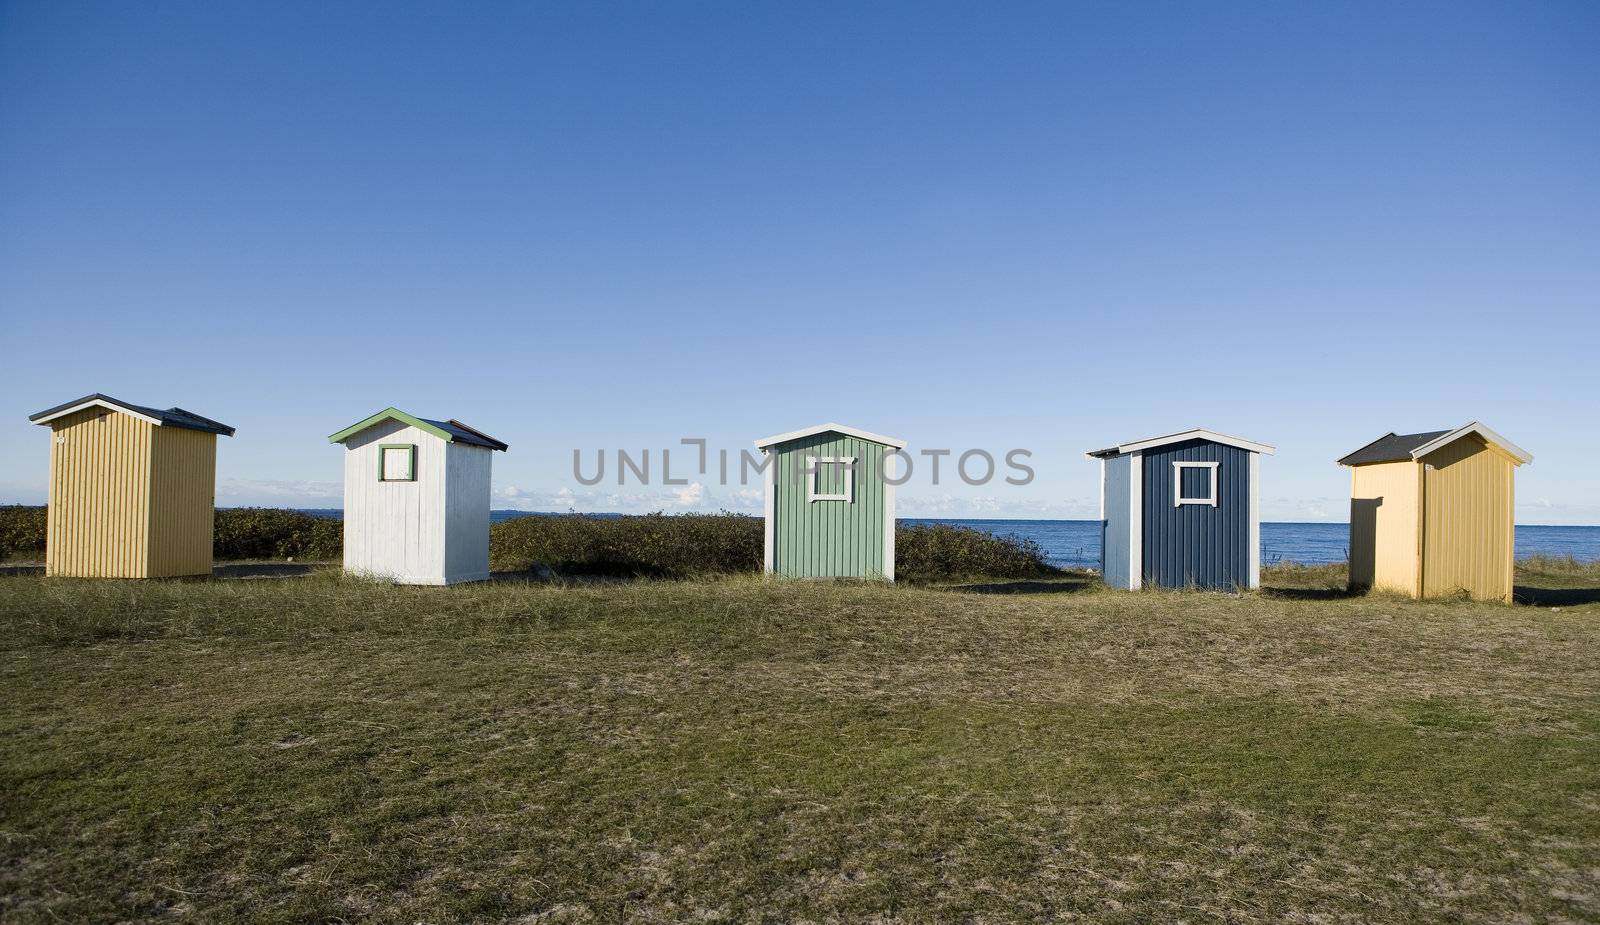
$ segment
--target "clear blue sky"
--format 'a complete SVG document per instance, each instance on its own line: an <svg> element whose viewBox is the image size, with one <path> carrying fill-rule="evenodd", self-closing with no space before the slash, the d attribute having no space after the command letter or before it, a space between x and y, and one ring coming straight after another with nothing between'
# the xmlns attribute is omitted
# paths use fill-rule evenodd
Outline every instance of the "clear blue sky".
<svg viewBox="0 0 1600 925"><path fill-rule="evenodd" d="M1278 445L1263 467L1267 519L1344 519L1349 477L1332 460L1384 432L1445 428L1479 418L1536 454L1518 478L1520 522L1600 524L1600 4L754 4L4 3L0 16L0 501L42 501L49 443L25 415L90 391L195 410L240 428L220 451L220 504L337 504L340 455L324 436L387 405L470 422L513 444L495 463L497 507L600 510L751 507L735 487L579 486L571 476L572 449L658 448L695 435L737 451L756 437L833 419L906 438L914 447L1032 449L1039 478L1029 487L927 485L924 470L901 494L904 515L1096 516L1099 471L1084 449L1199 425Z"/></svg>

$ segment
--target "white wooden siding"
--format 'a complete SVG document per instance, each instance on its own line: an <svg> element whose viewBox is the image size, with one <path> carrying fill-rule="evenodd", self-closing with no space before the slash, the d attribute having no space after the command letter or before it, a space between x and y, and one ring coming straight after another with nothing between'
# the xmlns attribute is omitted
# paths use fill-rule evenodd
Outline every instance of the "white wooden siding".
<svg viewBox="0 0 1600 925"><path fill-rule="evenodd" d="M446 560L445 583L485 580L489 577L489 554L492 450L482 447L453 443L448 445L447 458L445 509L447 523L445 545Z"/></svg>
<svg viewBox="0 0 1600 925"><path fill-rule="evenodd" d="M352 436L345 442L344 491L344 568L349 572L413 584L445 584L447 577L445 562L446 510L446 442L431 434L390 419ZM417 445L415 481L379 481L379 445L383 443L409 443Z"/></svg>

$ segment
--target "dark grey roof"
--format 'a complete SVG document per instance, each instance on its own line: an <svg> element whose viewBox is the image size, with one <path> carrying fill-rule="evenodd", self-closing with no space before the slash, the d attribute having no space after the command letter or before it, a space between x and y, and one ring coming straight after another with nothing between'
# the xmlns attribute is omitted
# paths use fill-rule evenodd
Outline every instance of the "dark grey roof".
<svg viewBox="0 0 1600 925"><path fill-rule="evenodd" d="M137 414L156 419L164 426L169 425L187 429L229 436L235 435L235 428L207 418L181 408L160 409L132 404L101 393L94 393L31 415L28 420L35 421L51 417L76 406L91 402L101 402Z"/></svg>
<svg viewBox="0 0 1600 925"><path fill-rule="evenodd" d="M1338 464L1348 466L1412 460L1414 450L1452 431L1446 430L1404 435L1390 433L1357 450L1338 460Z"/></svg>
<svg viewBox="0 0 1600 925"><path fill-rule="evenodd" d="M458 442L503 451L508 450L508 445L457 420L441 421L426 419L420 419L451 434L452 442Z"/></svg>

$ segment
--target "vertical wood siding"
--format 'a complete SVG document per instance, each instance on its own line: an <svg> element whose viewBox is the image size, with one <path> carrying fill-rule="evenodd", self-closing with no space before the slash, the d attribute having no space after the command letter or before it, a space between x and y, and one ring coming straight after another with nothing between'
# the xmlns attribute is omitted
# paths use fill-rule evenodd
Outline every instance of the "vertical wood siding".
<svg viewBox="0 0 1600 925"><path fill-rule="evenodd" d="M452 443L447 445L446 498L445 583L485 580L489 577L489 556L492 450L482 447Z"/></svg>
<svg viewBox="0 0 1600 925"><path fill-rule="evenodd" d="M1465 591L1475 599L1510 601L1512 593L1511 574L1514 554L1513 497L1514 467L1509 457L1469 435L1424 457L1423 596L1450 595Z"/></svg>
<svg viewBox="0 0 1600 925"><path fill-rule="evenodd" d="M1418 533L1421 516L1419 506L1420 466L1412 460L1353 467L1350 519L1350 584L1353 588L1387 590L1417 596L1420 571Z"/></svg>
<svg viewBox="0 0 1600 925"><path fill-rule="evenodd" d="M1245 588L1250 586L1250 514L1249 451L1202 440L1192 440L1144 451L1143 466L1143 576L1145 584L1169 588L1192 586L1217 589ZM1179 462L1218 461L1217 506L1188 504L1175 507L1173 464Z"/></svg>
<svg viewBox="0 0 1600 925"><path fill-rule="evenodd" d="M882 477L885 446L850 436L835 434L820 434L774 446L776 481L773 572L790 577L887 577L884 556L887 499ZM854 501L807 501L806 457L852 457L856 458Z"/></svg>
<svg viewBox="0 0 1600 925"><path fill-rule="evenodd" d="M149 577L169 577L211 574L215 509L216 434L166 426L153 429L149 547Z"/></svg>
<svg viewBox="0 0 1600 925"><path fill-rule="evenodd" d="M446 580L445 555L447 443L434 435L391 419L352 436L344 443L344 568L352 573L416 584L444 584ZM379 444L416 444L415 481L379 481Z"/></svg>
<svg viewBox="0 0 1600 925"><path fill-rule="evenodd" d="M1111 587L1128 589L1132 587L1130 553L1131 532L1132 528L1130 494L1132 490L1130 457L1126 454L1101 460L1104 467L1102 545L1102 573L1105 583Z"/></svg>
<svg viewBox="0 0 1600 925"><path fill-rule="evenodd" d="M148 576L151 451L155 425L128 415L93 408L51 423L51 466L47 520L46 572L56 576L139 578Z"/></svg>

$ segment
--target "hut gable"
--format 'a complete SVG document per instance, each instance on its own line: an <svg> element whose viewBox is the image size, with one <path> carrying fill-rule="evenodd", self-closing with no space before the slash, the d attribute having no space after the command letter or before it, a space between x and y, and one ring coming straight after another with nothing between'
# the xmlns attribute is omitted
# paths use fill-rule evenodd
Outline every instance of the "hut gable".
<svg viewBox="0 0 1600 925"><path fill-rule="evenodd" d="M387 422L408 425L443 441L468 444L502 451L509 450L509 445L454 419L443 421L418 418L396 408L390 407L330 436L328 441L341 444L356 435Z"/></svg>
<svg viewBox="0 0 1600 925"><path fill-rule="evenodd" d="M1478 422L1471 422L1453 430L1443 430L1404 435L1389 433L1338 460L1338 465L1355 466L1404 461L1414 461L1461 440L1474 440L1479 445L1490 445L1520 464L1530 462L1533 456Z"/></svg>
<svg viewBox="0 0 1600 925"><path fill-rule="evenodd" d="M31 415L28 420L38 424L46 424L84 414L95 416L109 412L125 414L155 426L166 426L228 436L233 436L235 428L177 407L163 410L122 401L101 393L94 393Z"/></svg>

